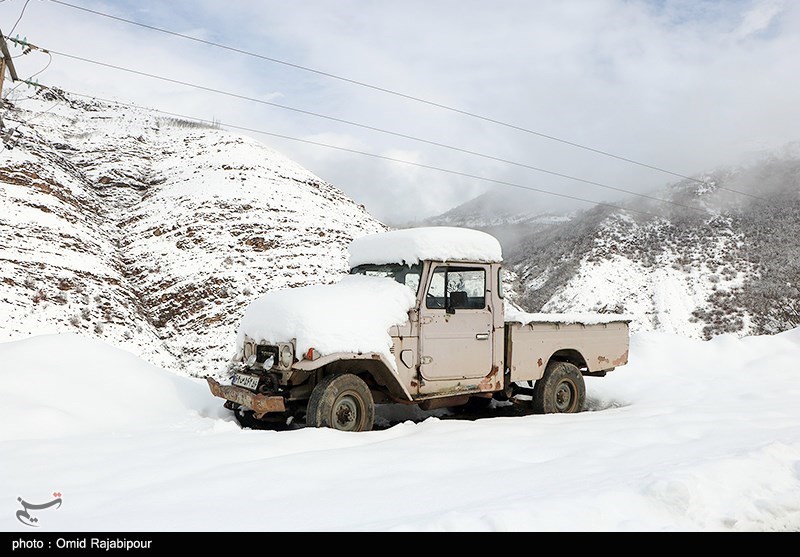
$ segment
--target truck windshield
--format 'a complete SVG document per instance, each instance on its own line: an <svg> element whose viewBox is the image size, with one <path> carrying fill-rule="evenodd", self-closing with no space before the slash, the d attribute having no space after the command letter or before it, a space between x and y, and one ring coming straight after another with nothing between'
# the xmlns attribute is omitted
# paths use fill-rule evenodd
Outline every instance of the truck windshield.
<svg viewBox="0 0 800 557"><path fill-rule="evenodd" d="M381 265L371 264L365 264L351 269L351 274L358 274L368 276L373 276L391 278L397 282L406 285L415 295L419 287L422 264L417 264L411 266L399 264L385 264Z"/></svg>

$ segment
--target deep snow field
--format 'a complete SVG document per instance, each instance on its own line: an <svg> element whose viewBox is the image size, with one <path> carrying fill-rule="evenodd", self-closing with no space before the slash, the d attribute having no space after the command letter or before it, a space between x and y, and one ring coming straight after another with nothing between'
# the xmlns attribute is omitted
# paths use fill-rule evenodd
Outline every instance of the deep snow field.
<svg viewBox="0 0 800 557"><path fill-rule="evenodd" d="M153 366L127 352L76 335L42 336L0 345L0 500L43 505L60 492L63 505L29 512L38 519L38 531L755 531L800 531L800 328L772 337L719 337L707 343L657 332L633 335L630 363L603 378L587 378L587 411L568 415L509 415L500 408L481 417L457 417L441 411L436 415L406 408L379 407L375 432L349 433L296 426L284 431L242 429L201 380L187 378ZM11 511L0 513L0 531L31 532Z"/></svg>

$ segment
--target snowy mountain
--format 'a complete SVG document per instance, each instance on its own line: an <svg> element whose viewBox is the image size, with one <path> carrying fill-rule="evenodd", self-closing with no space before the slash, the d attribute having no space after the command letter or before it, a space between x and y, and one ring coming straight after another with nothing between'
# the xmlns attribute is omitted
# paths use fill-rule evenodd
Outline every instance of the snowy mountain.
<svg viewBox="0 0 800 557"><path fill-rule="evenodd" d="M432 217L416 223L412 226L450 226L465 227L480 230L493 235L499 240L506 253L526 238L550 227L568 222L575 214L574 212L546 210L533 204L529 192L521 192L505 189L494 189L455 207L440 215Z"/></svg>
<svg viewBox="0 0 800 557"><path fill-rule="evenodd" d="M632 325L635 331L659 330L699 338L710 338L721 333L772 334L800 325L800 304L797 287L800 282L800 246L800 142L772 152L758 154L737 167L720 169L670 186L663 191L648 192L654 197L670 200L680 206L648 201L627 203L632 212L600 207L584 212L548 212L535 210L518 192L505 190L491 191L424 222L429 225L465 226L492 233L503 243L513 301L529 311L562 312L622 312L639 317Z"/></svg>
<svg viewBox="0 0 800 557"><path fill-rule="evenodd" d="M218 372L233 350L239 321L248 302L269 290L332 281L347 270L346 247L353 238L387 229L351 199L297 164L252 139L209 126L166 118L148 111L68 98L55 90L5 107L6 147L0 161L0 341L56 332L72 332L99 338L140 355L156 365L194 375Z"/></svg>
<svg viewBox="0 0 800 557"><path fill-rule="evenodd" d="M528 310L552 312L581 311L621 312L638 316L632 327L634 331L658 330L698 338L710 338L719 334L774 334L800 325L800 151L797 145L791 145L779 151L765 154L740 166L717 171L673 185L657 195L689 208L651 202L627 205L646 214L599 207L576 216L569 223L553 226L532 235L505 255L518 277L516 301Z"/></svg>

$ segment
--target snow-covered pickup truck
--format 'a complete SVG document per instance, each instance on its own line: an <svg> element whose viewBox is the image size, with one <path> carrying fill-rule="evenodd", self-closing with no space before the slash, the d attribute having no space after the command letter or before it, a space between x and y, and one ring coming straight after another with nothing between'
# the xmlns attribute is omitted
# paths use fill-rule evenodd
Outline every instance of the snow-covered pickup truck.
<svg viewBox="0 0 800 557"><path fill-rule="evenodd" d="M504 302L501 247L494 237L475 230L437 227L399 230L358 238L349 246L351 273L336 284L273 291L251 303L242 319L237 338L237 354L229 365L230 386L206 377L213 395L223 398L242 424L253 425L260 420L287 420L305 416L305 425L351 431L371 430L377 403L419 404L425 410L466 405L479 405L523 395L537 413L580 412L585 400L584 376L600 376L628 362L629 318L612 314L563 315L527 314Z"/></svg>

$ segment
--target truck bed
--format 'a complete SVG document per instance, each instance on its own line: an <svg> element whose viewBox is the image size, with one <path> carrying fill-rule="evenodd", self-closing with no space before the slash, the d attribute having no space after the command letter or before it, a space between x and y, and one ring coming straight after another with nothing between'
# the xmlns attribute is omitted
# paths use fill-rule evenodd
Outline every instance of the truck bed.
<svg viewBox="0 0 800 557"><path fill-rule="evenodd" d="M537 380L541 378L549 361L554 360L570 361L586 374L602 375L628 362L630 317L612 314L578 314L574 315L558 314L528 314L511 312L505 325L505 362L513 381Z"/></svg>

